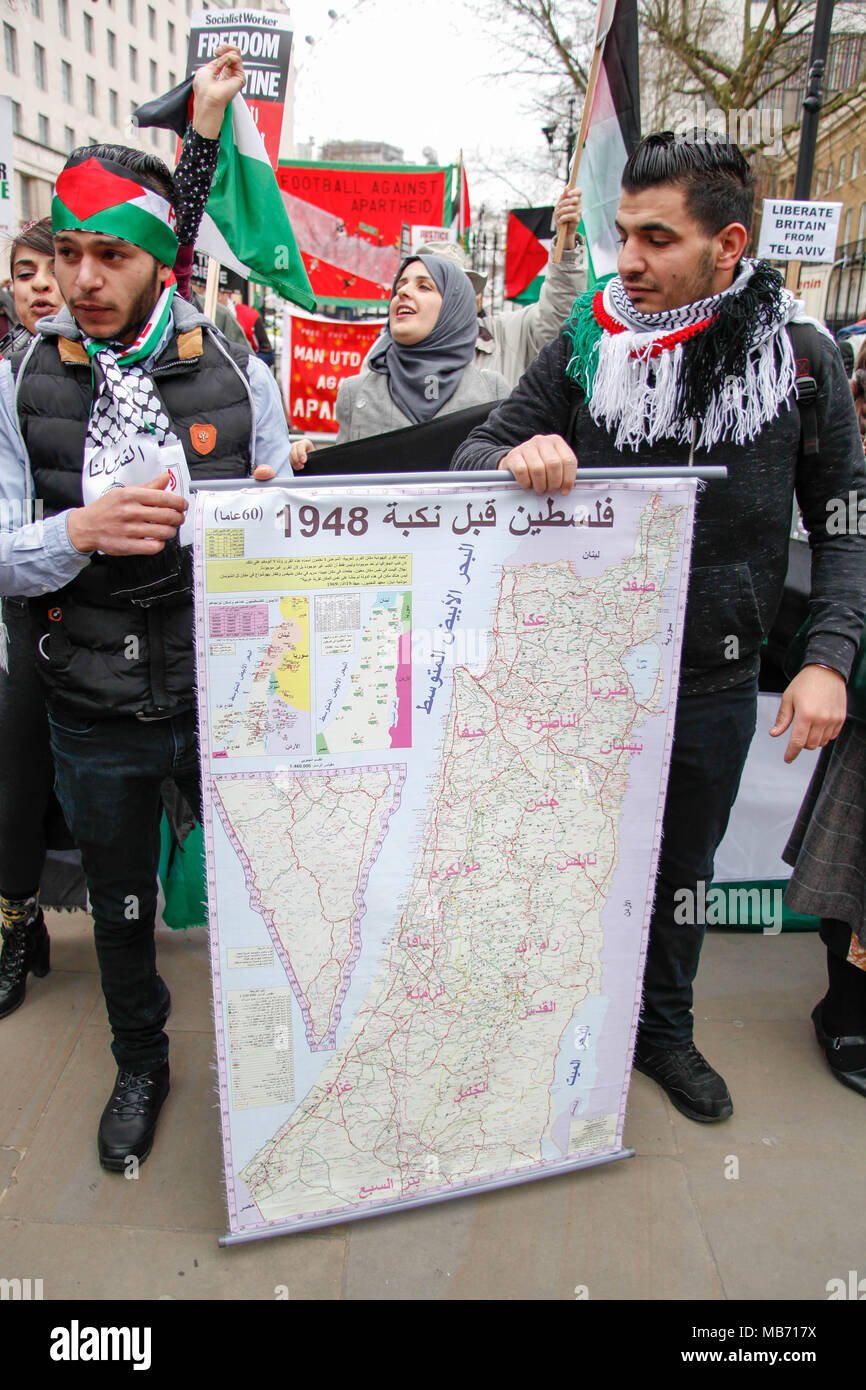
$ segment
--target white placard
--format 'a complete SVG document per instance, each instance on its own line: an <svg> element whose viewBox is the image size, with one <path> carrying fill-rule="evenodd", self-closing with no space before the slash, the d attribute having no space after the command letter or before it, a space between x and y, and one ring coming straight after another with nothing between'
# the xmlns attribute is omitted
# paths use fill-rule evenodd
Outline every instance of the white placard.
<svg viewBox="0 0 866 1390"><path fill-rule="evenodd" d="M842 203L769 199L765 198L757 256L773 260L797 260L811 263L832 262L835 257Z"/></svg>
<svg viewBox="0 0 866 1390"><path fill-rule="evenodd" d="M451 228L442 226L412 225L410 229L410 253L416 253L423 245L443 245L455 240Z"/></svg>
<svg viewBox="0 0 866 1390"><path fill-rule="evenodd" d="M0 96L0 232L13 237L18 230L15 210L12 114L12 100L5 96Z"/></svg>
<svg viewBox="0 0 866 1390"><path fill-rule="evenodd" d="M178 443L159 445L150 438L138 435L119 446L107 445L87 453L82 479L83 502L86 506L113 488L145 485L165 472L169 474L168 493L190 499L190 476L182 446ZM190 506L177 534L180 545L191 544L193 526L192 509Z"/></svg>

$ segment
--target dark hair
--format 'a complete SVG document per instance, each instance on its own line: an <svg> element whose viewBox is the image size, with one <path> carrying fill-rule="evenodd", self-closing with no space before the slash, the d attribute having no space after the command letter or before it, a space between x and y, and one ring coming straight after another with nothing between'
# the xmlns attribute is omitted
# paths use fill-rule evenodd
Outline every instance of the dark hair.
<svg viewBox="0 0 866 1390"><path fill-rule="evenodd" d="M9 259L10 272L14 278L15 258L22 249L28 249L53 258L54 254L54 247L50 217L27 224L15 237L11 243Z"/></svg>
<svg viewBox="0 0 866 1390"><path fill-rule="evenodd" d="M109 144L97 144L76 148L70 155L64 168L69 168L82 162L91 157L108 161L124 166L141 182L168 200L174 207L177 203L178 195L173 176L168 167L158 156L119 145Z"/></svg>
<svg viewBox="0 0 866 1390"><path fill-rule="evenodd" d="M667 131L644 137L627 161L622 178L622 189L629 194L666 183L683 188L686 210L707 236L713 236L734 221L750 231L754 207L755 181L748 163L737 145L723 138L714 138L711 132L696 130L689 134L677 134Z"/></svg>

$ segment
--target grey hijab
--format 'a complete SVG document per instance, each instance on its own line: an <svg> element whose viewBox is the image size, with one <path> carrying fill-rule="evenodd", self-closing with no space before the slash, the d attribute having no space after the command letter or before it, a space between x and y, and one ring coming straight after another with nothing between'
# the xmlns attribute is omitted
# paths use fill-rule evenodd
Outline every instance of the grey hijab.
<svg viewBox="0 0 866 1390"><path fill-rule="evenodd" d="M401 265L394 282L395 287L406 266L415 261L422 262L442 295L442 303L437 321L426 338L411 346L397 344L386 327L368 357L369 369L387 375L389 392L395 403L411 421L418 423L430 420L456 391L466 367L472 362L477 334L477 319L475 293L465 272L444 258L434 255L409 256Z"/></svg>

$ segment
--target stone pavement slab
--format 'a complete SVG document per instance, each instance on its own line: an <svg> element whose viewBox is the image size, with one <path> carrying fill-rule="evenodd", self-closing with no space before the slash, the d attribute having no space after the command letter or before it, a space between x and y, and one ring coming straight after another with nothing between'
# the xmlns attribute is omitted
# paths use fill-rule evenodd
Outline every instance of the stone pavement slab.
<svg viewBox="0 0 866 1390"><path fill-rule="evenodd" d="M698 1125L682 1117L647 1077L633 1077L624 1137L637 1156L565 1176L318 1231L220 1248L226 1227L205 931L158 934L159 965L172 991L172 1082L153 1152L135 1180L100 1171L94 1133L114 1076L87 917L62 915L51 923L55 966L46 980L32 982L23 1008L1 1024L6 1080L0 1110L0 1277L42 1278L48 1299L375 1300L697 1301L827 1299L826 1281L864 1268L866 1227L860 1195L864 1103L832 1078L815 1044L808 1013L824 987L824 952L815 935L794 933L772 938L735 932L710 932L698 983L696 1017L697 1042L730 1083L736 1114L722 1125Z"/></svg>

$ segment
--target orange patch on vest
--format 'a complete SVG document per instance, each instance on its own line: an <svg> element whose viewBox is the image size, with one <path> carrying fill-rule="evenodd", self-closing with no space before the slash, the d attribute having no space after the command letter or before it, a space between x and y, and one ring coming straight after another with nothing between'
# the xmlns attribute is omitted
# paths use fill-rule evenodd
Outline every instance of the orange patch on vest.
<svg viewBox="0 0 866 1390"><path fill-rule="evenodd" d="M195 423L190 426L190 436L193 449L199 454L206 455L212 451L215 446L217 435L216 427L208 423Z"/></svg>

